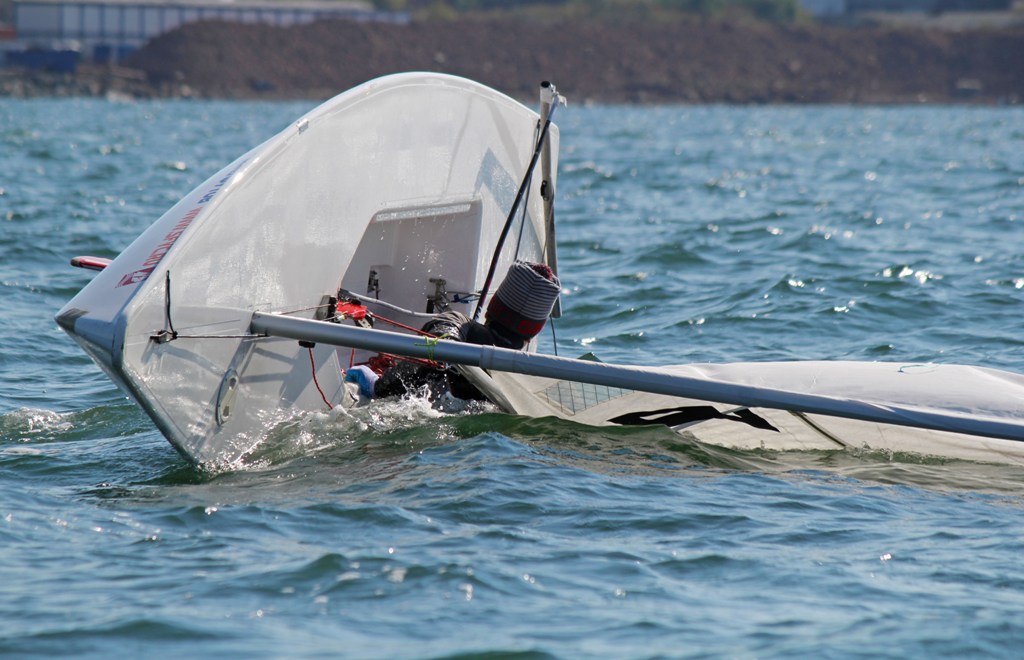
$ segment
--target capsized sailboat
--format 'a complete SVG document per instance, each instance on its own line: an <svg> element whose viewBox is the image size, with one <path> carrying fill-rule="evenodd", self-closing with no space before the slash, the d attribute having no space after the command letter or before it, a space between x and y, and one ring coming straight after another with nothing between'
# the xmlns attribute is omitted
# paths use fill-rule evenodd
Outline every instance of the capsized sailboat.
<svg viewBox="0 0 1024 660"><path fill-rule="evenodd" d="M271 423L284 416L346 403L342 366L367 357L325 345L312 346L256 335L250 328L254 311L313 319L336 318L338 290L361 296L396 323L417 327L434 312L446 308L470 313L493 261L498 281L515 258L554 264L554 240L549 222L558 147L558 127L546 124L538 172L520 189L543 127L537 112L485 86L451 75L408 73L374 80L334 97L222 169L179 201L108 265L89 258L78 263L101 271L57 315L56 320L145 411L175 448L197 464L229 464L259 445ZM514 230L495 259L495 247L515 200L520 199ZM558 93L549 84L541 91L550 108Z"/></svg>
<svg viewBox="0 0 1024 660"><path fill-rule="evenodd" d="M114 261L78 257L77 265L101 272L57 314L57 321L115 381L140 404L175 448L198 465L231 465L257 448L275 422L299 412L363 404L345 384L345 371L388 354L454 365L499 408L513 414L560 417L590 424L663 424L700 441L738 448L795 449L865 448L1024 464L1024 376L965 366L835 362L810 362L644 367L615 365L536 354L533 342L523 352L420 337L414 330L439 311L479 311L516 258L545 263L557 272L553 208L559 139L552 117L561 100L553 86L542 84L539 113L483 85L444 74L410 73L382 77L337 96L215 174L168 211Z"/></svg>

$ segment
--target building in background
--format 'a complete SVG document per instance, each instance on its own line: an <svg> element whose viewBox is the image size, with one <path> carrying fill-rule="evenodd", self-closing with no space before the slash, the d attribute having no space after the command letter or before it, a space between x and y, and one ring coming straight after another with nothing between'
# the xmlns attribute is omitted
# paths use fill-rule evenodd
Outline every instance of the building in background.
<svg viewBox="0 0 1024 660"><path fill-rule="evenodd" d="M73 71L77 61L83 58L102 63L116 62L154 37L187 23L204 20L217 20L285 26L308 23L321 19L336 18L360 21L408 22L408 14L378 11L369 3L356 0L291 0L284 2L263 0L15 0L13 10L13 39L7 40L7 63L34 69Z"/></svg>
<svg viewBox="0 0 1024 660"><path fill-rule="evenodd" d="M835 17L844 15L846 11L847 0L799 0L802 9L814 16L819 17Z"/></svg>
<svg viewBox="0 0 1024 660"><path fill-rule="evenodd" d="M852 12L885 11L905 11L928 12L934 13L948 11L973 11L1010 10L1014 0L847 0L848 11Z"/></svg>
<svg viewBox="0 0 1024 660"><path fill-rule="evenodd" d="M938 13L948 11L1008 11L1014 6L1014 0L799 0L801 7L810 14L820 17L832 17L871 12L909 12Z"/></svg>

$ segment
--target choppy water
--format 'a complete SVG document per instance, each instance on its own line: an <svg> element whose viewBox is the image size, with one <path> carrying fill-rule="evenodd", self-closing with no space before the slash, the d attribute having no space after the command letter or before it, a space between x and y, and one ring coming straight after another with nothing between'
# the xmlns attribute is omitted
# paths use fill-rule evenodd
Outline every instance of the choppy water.
<svg viewBox="0 0 1024 660"><path fill-rule="evenodd" d="M309 108L307 103L0 101L0 655L100 657L542 657L1015 656L1023 646L1024 469L866 453L771 454L700 447L659 429L600 429L493 414L441 416L414 404L388 403L339 421L312 415L284 428L250 470L213 475L191 469L54 324L51 317L90 277L65 265L73 254L113 256L172 203L211 173ZM1024 111L1018 108L639 108L570 106L560 114L563 149L559 197L560 251L567 316L557 325L560 354L593 351L605 359L638 363L824 358L960 362L1024 371L1024 256Z"/></svg>

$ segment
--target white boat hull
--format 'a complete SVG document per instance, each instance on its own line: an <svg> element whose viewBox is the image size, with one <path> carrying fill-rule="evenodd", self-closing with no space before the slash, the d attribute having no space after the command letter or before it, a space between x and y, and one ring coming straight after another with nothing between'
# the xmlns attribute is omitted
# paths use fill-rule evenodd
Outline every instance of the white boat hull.
<svg viewBox="0 0 1024 660"><path fill-rule="evenodd" d="M495 245L535 146L539 114L494 90L464 79L437 74L400 74L375 80L335 97L223 169L174 206L107 267L56 316L58 321L151 416L165 436L183 455L198 463L232 463L258 444L275 420L301 410L323 410L345 398L337 350L321 345L312 351L318 382L313 382L308 350L289 340L247 338L252 312L292 312L310 319L324 297L345 289L371 295L406 309L425 312L441 278L449 292L472 292L481 288ZM497 268L499 278L515 257L543 261L545 228L540 176L535 176L525 206L525 226L506 246ZM558 128L550 127L551 153L557 154ZM469 311L469 303L453 303L454 310ZM397 320L414 323L419 319L407 315Z"/></svg>

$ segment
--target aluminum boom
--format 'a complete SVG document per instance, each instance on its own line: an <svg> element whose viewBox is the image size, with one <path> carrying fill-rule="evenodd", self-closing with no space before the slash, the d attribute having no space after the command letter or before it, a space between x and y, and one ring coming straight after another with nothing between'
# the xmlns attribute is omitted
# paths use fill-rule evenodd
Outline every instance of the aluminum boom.
<svg viewBox="0 0 1024 660"><path fill-rule="evenodd" d="M422 358L561 380L566 380L748 407L757 407L831 416L865 421L1017 441L1024 441L1024 420L974 416L902 405L791 391L678 374L664 368L627 366L587 361L444 340L435 340L398 333L280 315L254 312L250 328L253 333Z"/></svg>

